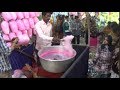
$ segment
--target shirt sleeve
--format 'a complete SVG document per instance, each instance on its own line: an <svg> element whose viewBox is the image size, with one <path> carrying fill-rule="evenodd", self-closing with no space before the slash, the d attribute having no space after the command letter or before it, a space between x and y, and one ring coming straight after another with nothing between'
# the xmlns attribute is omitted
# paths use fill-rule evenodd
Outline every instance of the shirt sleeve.
<svg viewBox="0 0 120 90"><path fill-rule="evenodd" d="M0 34L0 53L4 53L5 55L9 55L11 52L12 51L11 48L8 47L1 34L1 31Z"/></svg>
<svg viewBox="0 0 120 90"><path fill-rule="evenodd" d="M35 29L38 36L39 37L44 40L47 40L52 41L53 37L51 37L44 35L44 34L40 26L41 26L41 23L39 21L37 24L36 22Z"/></svg>

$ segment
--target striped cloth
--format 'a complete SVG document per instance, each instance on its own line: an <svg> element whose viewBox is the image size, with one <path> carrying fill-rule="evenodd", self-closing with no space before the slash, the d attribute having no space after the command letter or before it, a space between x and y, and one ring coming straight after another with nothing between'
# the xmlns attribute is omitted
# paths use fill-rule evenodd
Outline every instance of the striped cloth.
<svg viewBox="0 0 120 90"><path fill-rule="evenodd" d="M11 50L7 45L2 36L2 32L0 32L0 74L2 72L11 70L11 66L9 61L8 58L8 57L11 52Z"/></svg>

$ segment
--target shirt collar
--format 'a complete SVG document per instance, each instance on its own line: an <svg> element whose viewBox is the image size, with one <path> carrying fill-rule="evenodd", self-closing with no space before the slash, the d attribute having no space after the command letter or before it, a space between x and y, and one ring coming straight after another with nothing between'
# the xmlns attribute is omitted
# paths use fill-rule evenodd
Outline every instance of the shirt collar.
<svg viewBox="0 0 120 90"><path fill-rule="evenodd" d="M42 18L42 24L49 25L50 23L51 22L45 23L43 19Z"/></svg>

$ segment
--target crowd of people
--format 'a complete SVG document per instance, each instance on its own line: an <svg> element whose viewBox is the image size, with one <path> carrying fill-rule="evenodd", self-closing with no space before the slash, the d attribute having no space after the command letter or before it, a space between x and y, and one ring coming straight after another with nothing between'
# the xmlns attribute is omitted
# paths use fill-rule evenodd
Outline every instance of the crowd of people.
<svg viewBox="0 0 120 90"><path fill-rule="evenodd" d="M73 35L74 37L73 42L72 40L72 44L80 44L80 37L84 37L86 35L84 33L85 31L82 21L80 20L78 16L68 15L70 16L59 15L55 18L57 18L57 20L55 24L56 25L52 25L54 26L53 30L54 34L52 35L55 35L61 38L67 35Z"/></svg>

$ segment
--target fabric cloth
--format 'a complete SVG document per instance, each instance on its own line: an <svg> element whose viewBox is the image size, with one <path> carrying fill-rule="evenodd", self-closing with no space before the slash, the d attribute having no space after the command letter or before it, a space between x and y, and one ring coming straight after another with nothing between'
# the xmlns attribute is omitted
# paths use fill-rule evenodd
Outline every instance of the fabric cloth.
<svg viewBox="0 0 120 90"><path fill-rule="evenodd" d="M51 45L51 40L52 42L53 37L49 37L52 35L52 27L51 23L48 22L47 24L42 20L40 21L37 23L36 22L35 29L37 34L36 35L36 49L39 50L45 46Z"/></svg>
<svg viewBox="0 0 120 90"><path fill-rule="evenodd" d="M74 28L72 30L72 34L75 35L80 35L81 34L81 30L82 32L84 28L81 21L79 20L80 21L75 21L73 25L75 26L73 26Z"/></svg>
<svg viewBox="0 0 120 90"><path fill-rule="evenodd" d="M12 72L13 71L10 70L0 73L0 78L12 78Z"/></svg>
<svg viewBox="0 0 120 90"><path fill-rule="evenodd" d="M89 67L88 71L89 75L93 78L107 78L108 76L111 77L109 76L111 68L111 64L112 52L111 53L108 49L108 46L106 45L104 49L101 49L101 46L99 47L97 52L96 55L95 60L94 58L93 62L89 62Z"/></svg>
<svg viewBox="0 0 120 90"><path fill-rule="evenodd" d="M11 50L7 45L2 36L2 32L0 32L0 73L6 71L11 70L11 67L8 56L10 55L11 51Z"/></svg>
<svg viewBox="0 0 120 90"><path fill-rule="evenodd" d="M10 54L9 58L12 68L12 70L21 69L25 66L25 64L33 65L32 64L32 59L25 55L15 50L12 50L14 51ZM32 44L27 45L29 46L22 46L20 50L21 51L26 53L31 56L33 56L34 49L34 45Z"/></svg>

